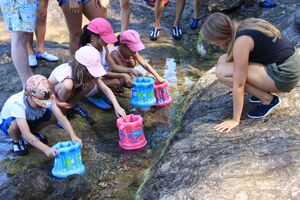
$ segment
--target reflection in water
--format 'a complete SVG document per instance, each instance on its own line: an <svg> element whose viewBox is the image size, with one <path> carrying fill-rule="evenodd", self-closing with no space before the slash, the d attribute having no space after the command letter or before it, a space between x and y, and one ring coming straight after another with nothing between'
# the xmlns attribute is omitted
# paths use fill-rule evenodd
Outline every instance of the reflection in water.
<svg viewBox="0 0 300 200"><path fill-rule="evenodd" d="M8 152L11 151L11 139L3 133L0 130L0 161L1 161L8 156ZM0 172L0 184L4 182L6 179L7 181L7 174L4 172Z"/></svg>

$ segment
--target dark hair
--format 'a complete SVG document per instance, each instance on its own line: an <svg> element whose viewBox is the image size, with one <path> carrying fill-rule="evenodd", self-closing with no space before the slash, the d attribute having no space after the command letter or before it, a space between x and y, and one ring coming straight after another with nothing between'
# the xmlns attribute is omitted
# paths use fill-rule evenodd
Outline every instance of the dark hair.
<svg viewBox="0 0 300 200"><path fill-rule="evenodd" d="M114 44L114 46L119 46L120 44L120 34L116 37L117 39L117 40Z"/></svg>
<svg viewBox="0 0 300 200"><path fill-rule="evenodd" d="M70 67L71 65L72 70L72 74L73 80L76 86L80 89L84 87L86 83L87 83L93 79L94 78L89 72L85 66L81 64L76 60L74 60L69 63Z"/></svg>
<svg viewBox="0 0 300 200"><path fill-rule="evenodd" d="M101 37L99 35L94 33L87 29L88 25L85 25L83 28L80 38L80 44L81 46L85 46L86 44L91 43L91 36L93 35L97 37Z"/></svg>

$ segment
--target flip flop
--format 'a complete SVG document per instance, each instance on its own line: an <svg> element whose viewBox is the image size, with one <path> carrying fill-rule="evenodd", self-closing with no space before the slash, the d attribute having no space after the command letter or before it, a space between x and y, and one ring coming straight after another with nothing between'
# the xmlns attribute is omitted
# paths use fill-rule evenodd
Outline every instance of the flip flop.
<svg viewBox="0 0 300 200"><path fill-rule="evenodd" d="M110 110L112 108L109 104L104 101L103 97L98 98L90 97L86 97L87 100L94 105L99 108L105 110Z"/></svg>

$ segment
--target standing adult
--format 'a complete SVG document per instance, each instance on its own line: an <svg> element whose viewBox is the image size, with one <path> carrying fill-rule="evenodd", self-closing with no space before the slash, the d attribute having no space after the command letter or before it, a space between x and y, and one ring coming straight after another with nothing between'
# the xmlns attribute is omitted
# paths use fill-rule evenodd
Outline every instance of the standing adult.
<svg viewBox="0 0 300 200"><path fill-rule="evenodd" d="M80 45L80 37L82 29L81 30L82 22L82 14L83 14L89 19L87 20L91 20L95 18L100 17L106 18L107 10L107 8L109 4L109 0L58 0L59 5L62 9L66 19L67 25L69 30L70 48L70 52L71 56L74 56L76 50L79 49Z"/></svg>
<svg viewBox="0 0 300 200"><path fill-rule="evenodd" d="M28 54L26 46L29 40L31 33L35 32L37 15L38 4L38 0L24 0L20 1L10 0L0 1L0 5L3 15L4 21L6 25L8 30L11 31L11 50L12 60L14 65L21 80L24 89L26 81L29 77L33 75L28 63Z"/></svg>
<svg viewBox="0 0 300 200"><path fill-rule="evenodd" d="M50 54L45 51L45 42L46 28L47 12L48 4L48 0L40 0L39 5L37 16L37 26L35 31L36 39L36 51L34 51L33 46L33 33L31 33L31 35L27 44L27 48L29 56L28 57L29 67L34 67L38 65L37 59L43 59L49 62L54 62L58 61L59 58L57 56Z"/></svg>

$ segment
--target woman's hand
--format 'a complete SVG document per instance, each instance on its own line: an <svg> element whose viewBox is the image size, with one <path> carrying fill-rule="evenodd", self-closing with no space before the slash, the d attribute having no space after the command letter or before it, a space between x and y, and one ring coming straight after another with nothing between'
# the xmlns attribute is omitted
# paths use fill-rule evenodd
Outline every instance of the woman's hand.
<svg viewBox="0 0 300 200"><path fill-rule="evenodd" d="M231 119L232 120L227 120L215 126L214 128L216 131L228 133L229 131L239 125L239 121Z"/></svg>
<svg viewBox="0 0 300 200"><path fill-rule="evenodd" d="M80 14L80 8L79 3L75 0L69 0L69 8L71 13L74 14Z"/></svg>
<svg viewBox="0 0 300 200"><path fill-rule="evenodd" d="M73 136L72 138L71 136L72 142L76 143L76 142L80 143L81 147L83 147L83 144L81 139L76 136Z"/></svg>
<svg viewBox="0 0 300 200"><path fill-rule="evenodd" d="M125 118L126 117L126 113L124 109L122 107L118 106L116 107L115 108L115 113L118 118L120 117Z"/></svg>
<svg viewBox="0 0 300 200"><path fill-rule="evenodd" d="M57 153L58 155L59 151L58 150L54 148L48 147L44 152L44 153L47 157L51 158L56 156Z"/></svg>

